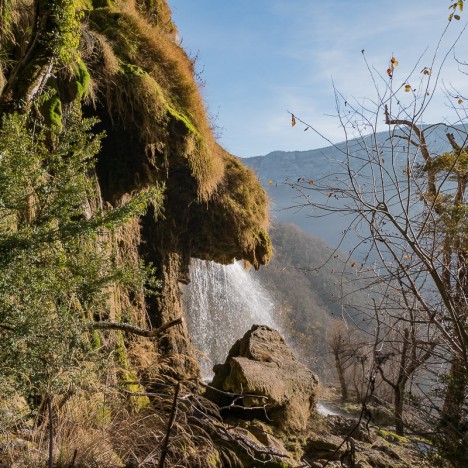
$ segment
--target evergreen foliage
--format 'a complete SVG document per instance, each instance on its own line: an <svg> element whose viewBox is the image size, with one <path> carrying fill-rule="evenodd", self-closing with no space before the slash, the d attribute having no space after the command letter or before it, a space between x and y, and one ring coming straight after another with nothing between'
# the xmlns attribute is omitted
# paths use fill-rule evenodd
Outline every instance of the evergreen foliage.
<svg viewBox="0 0 468 468"><path fill-rule="evenodd" d="M97 205L93 210L89 202L97 199L96 184L92 174L102 135L96 135L91 132L95 120L82 118L76 108L69 116L64 132L54 136L52 145L50 130L31 123L27 116L18 114L4 114L0 131L0 292L0 331L2 342L0 349L0 388L3 395L16 392L32 397L67 394L97 384L104 356L92 333L86 331L86 325L92 319L101 315L106 308L110 285L123 284L130 289L140 289L148 281L147 273L152 271L142 264L134 272L117 264L103 233L122 225L129 219L143 212L149 202L158 206L162 191L156 188L141 192L123 207L106 212Z"/></svg>

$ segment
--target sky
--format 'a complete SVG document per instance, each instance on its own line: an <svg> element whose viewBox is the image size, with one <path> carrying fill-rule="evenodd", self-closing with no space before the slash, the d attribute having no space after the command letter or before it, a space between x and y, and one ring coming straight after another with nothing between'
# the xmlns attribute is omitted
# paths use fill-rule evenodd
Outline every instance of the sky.
<svg viewBox="0 0 468 468"><path fill-rule="evenodd" d="M301 125L291 126L290 111L334 142L345 139L336 116L334 87L350 102L376 98L376 93L361 50L377 78L379 89L389 84L386 72L390 58L394 56L400 62L393 76L393 86L398 88L407 82L416 87L424 77L419 72L426 66L431 66L438 42L447 24L449 0L358 0L326 0L169 0L181 45L196 62L196 71L202 82L202 93L219 142L230 152L241 157L264 155L275 150L296 151L328 146L327 142L313 131L305 131ZM458 117L453 108L463 111L454 99L445 96L442 89L454 87L461 95L468 96L468 78L460 73L450 48L466 24L468 10L459 21L452 21L436 55L435 70L448 52L431 104L424 114L425 122L456 121ZM455 46L456 57L468 62L468 36L465 32ZM401 91L402 99L411 100L413 94Z"/></svg>

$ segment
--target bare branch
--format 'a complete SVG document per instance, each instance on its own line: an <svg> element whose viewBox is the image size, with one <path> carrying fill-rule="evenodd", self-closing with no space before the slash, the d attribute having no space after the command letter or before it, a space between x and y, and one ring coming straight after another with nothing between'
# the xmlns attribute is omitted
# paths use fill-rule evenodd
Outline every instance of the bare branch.
<svg viewBox="0 0 468 468"><path fill-rule="evenodd" d="M166 323L159 327L151 330L148 330L125 323L107 322L97 322L88 324L87 328L91 330L101 329L106 330L119 330L145 337L154 337L162 333L173 326L182 324L184 320L181 317Z"/></svg>

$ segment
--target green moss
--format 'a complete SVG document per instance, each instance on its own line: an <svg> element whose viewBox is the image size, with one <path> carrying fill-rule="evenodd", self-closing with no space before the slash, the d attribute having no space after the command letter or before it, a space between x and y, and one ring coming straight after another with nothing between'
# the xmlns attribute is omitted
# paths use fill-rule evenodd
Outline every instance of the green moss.
<svg viewBox="0 0 468 468"><path fill-rule="evenodd" d="M117 330L116 335L117 343L115 349L114 355L116 360L124 369L128 369L128 364L126 348L124 342L123 336L121 332Z"/></svg>
<svg viewBox="0 0 468 468"><path fill-rule="evenodd" d="M100 334L98 330L93 330L92 340L92 344L95 349L100 349L102 345L101 335Z"/></svg>
<svg viewBox="0 0 468 468"><path fill-rule="evenodd" d="M429 440L423 437L417 437L419 436L414 437L413 435L412 440L418 442L431 446L434 444Z"/></svg>
<svg viewBox="0 0 468 468"><path fill-rule="evenodd" d="M103 33L104 31L108 31L110 33L115 34L118 29L119 24L118 22L121 15L113 9L112 5L108 6L99 7L99 9L95 4L95 8L98 8L90 12L89 20L94 29L99 32Z"/></svg>
<svg viewBox="0 0 468 468"><path fill-rule="evenodd" d="M54 131L61 134L63 128L62 121L62 104L60 99L58 95L54 94L47 99L41 106L41 112L44 118L46 124Z"/></svg>
<svg viewBox="0 0 468 468"><path fill-rule="evenodd" d="M75 0L75 6L76 10L81 11L89 11L93 9L93 1L91 0Z"/></svg>
<svg viewBox="0 0 468 468"><path fill-rule="evenodd" d="M131 371L122 371L121 376L122 381L125 385L125 389L133 393L140 393L144 392L144 388L142 388L139 384L135 383L138 379L137 375ZM148 406L150 402L148 396L130 396L129 400L132 407L135 412L138 412L142 409Z"/></svg>
<svg viewBox="0 0 468 468"><path fill-rule="evenodd" d="M166 104L166 108L171 117L172 117L177 121L181 123L182 123L189 133L196 135L198 138L202 138L201 137L199 133L187 115L179 111L170 105Z"/></svg>
<svg viewBox="0 0 468 468"><path fill-rule="evenodd" d="M111 416L112 416L110 407L105 402L104 396L101 401L99 401L96 407L96 423L100 425L110 424L111 420Z"/></svg>
<svg viewBox="0 0 468 468"><path fill-rule="evenodd" d="M81 22L82 14L80 6L75 0L62 0L59 2L51 2L51 9L55 24L53 29L45 38L48 46L58 58L61 65L70 68L74 65L79 58L79 49L81 33Z"/></svg>
<svg viewBox="0 0 468 468"><path fill-rule="evenodd" d="M221 466L221 462L219 454L216 452L212 452L214 453L209 453L206 459L207 465L207 466L212 467L217 467Z"/></svg>
<svg viewBox="0 0 468 468"><path fill-rule="evenodd" d="M114 354L117 361L122 367L120 374L120 378L126 390L133 393L141 393L145 390L137 383L138 379L136 374L130 367L126 349L122 333L119 331L116 333L117 337L117 343ZM150 402L148 397L144 396L130 396L129 399L133 409L137 412L147 406Z"/></svg>
<svg viewBox="0 0 468 468"><path fill-rule="evenodd" d="M146 73L143 69L138 66L127 63L121 62L120 65L120 72L125 76L142 76Z"/></svg>
<svg viewBox="0 0 468 468"><path fill-rule="evenodd" d="M273 460L266 463L261 465L264 466L267 468L291 468L292 465L284 461L277 461Z"/></svg>
<svg viewBox="0 0 468 468"><path fill-rule="evenodd" d="M73 77L70 85L71 101L76 99L80 100L84 97L86 97L89 91L90 76L86 66L80 58L75 64L73 68Z"/></svg>
<svg viewBox="0 0 468 468"><path fill-rule="evenodd" d="M409 439L403 436L397 435L396 433L383 429L378 429L377 434L389 442L394 443L401 445L408 445L409 443Z"/></svg>

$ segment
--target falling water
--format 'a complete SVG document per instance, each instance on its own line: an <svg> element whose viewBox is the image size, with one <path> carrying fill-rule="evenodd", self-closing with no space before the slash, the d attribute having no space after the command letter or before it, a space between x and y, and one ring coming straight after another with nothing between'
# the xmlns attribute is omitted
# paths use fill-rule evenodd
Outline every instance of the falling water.
<svg viewBox="0 0 468 468"><path fill-rule="evenodd" d="M187 315L188 326L195 346L200 352L200 360L203 376L207 378L211 376L213 364L224 362L231 346L238 339L254 324L267 325L277 329L273 319L274 304L268 293L251 272L245 270L240 262L231 265L225 266L210 262L192 259L190 269L190 284L184 288L184 304Z"/></svg>

